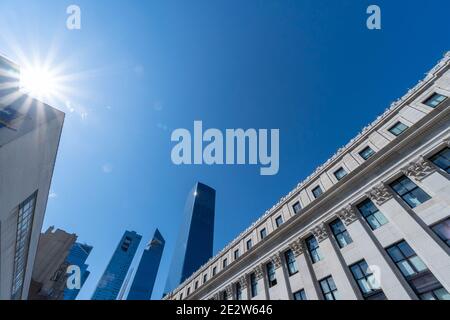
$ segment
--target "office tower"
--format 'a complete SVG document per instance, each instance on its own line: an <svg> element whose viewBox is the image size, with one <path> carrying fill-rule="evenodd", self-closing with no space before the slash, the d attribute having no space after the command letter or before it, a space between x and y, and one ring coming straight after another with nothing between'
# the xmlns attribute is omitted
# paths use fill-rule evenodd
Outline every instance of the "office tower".
<svg viewBox="0 0 450 320"><path fill-rule="evenodd" d="M450 51L421 81L390 106L386 111L315 171L280 200L255 222L169 295L166 299L210 300L336 300L450 300L450 174Z"/></svg>
<svg viewBox="0 0 450 320"><path fill-rule="evenodd" d="M31 300L62 300L66 286L66 281L68 277L67 270L69 264L67 260L69 253L77 238L76 234L70 234L60 229L54 230L54 227L49 227L45 233L41 234L34 265L28 299Z"/></svg>
<svg viewBox="0 0 450 320"><path fill-rule="evenodd" d="M191 275L201 266L207 262L212 256L213 248L215 208L215 199L216 191L210 187L201 183L197 183L188 196L185 208L184 217L176 244L175 250L171 264L164 293L170 292Z"/></svg>
<svg viewBox="0 0 450 320"><path fill-rule="evenodd" d="M88 270L88 265L85 263L89 255L93 248L93 247L86 244L81 244L83 243L75 242L70 251L66 260L69 265L74 265L79 267L81 279L80 280L80 289L75 289L77 288L72 289L66 288L64 292L64 300L75 300L81 288L82 288L90 273Z"/></svg>
<svg viewBox="0 0 450 320"><path fill-rule="evenodd" d="M65 114L19 91L18 86L20 70L18 66L4 57L0 57L0 212L0 299L27 299L37 247L45 213L49 191Z"/></svg>
<svg viewBox="0 0 450 320"><path fill-rule="evenodd" d="M157 228L153 237L145 249L143 253L127 297L127 300L150 300L157 275L159 267L165 244L165 240Z"/></svg>
<svg viewBox="0 0 450 320"><path fill-rule="evenodd" d="M107 267L100 280L92 297L92 300L116 300L133 259L142 237L135 232L126 231L122 237Z"/></svg>

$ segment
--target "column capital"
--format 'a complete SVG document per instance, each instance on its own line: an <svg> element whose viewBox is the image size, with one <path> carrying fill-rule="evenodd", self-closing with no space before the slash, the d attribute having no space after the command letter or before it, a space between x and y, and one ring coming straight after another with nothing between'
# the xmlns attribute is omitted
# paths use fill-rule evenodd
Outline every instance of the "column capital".
<svg viewBox="0 0 450 320"><path fill-rule="evenodd" d="M256 266L253 271L256 277L256 280L259 280L263 278L263 268L262 264L260 264Z"/></svg>
<svg viewBox="0 0 450 320"><path fill-rule="evenodd" d="M367 193L371 200L375 201L377 205L381 205L383 204L392 198L393 198L393 194L392 193L384 183L380 183L380 184L376 186L371 190Z"/></svg>
<svg viewBox="0 0 450 320"><path fill-rule="evenodd" d="M233 293L232 286L231 283L229 286L228 284L225 288L225 292L227 296L227 297L231 298L233 297Z"/></svg>
<svg viewBox="0 0 450 320"><path fill-rule="evenodd" d="M242 275L244 276L239 277L238 281L242 289L243 289L247 288L247 275Z"/></svg>
<svg viewBox="0 0 450 320"><path fill-rule="evenodd" d="M270 259L273 264L275 268L276 269L280 268L282 263L281 260L281 254L282 253L278 252L274 254L270 257Z"/></svg>
<svg viewBox="0 0 450 320"><path fill-rule="evenodd" d="M295 256L296 258L304 252L302 244L302 240L301 239L297 239L289 244L289 247L293 252Z"/></svg>
<svg viewBox="0 0 450 320"><path fill-rule="evenodd" d="M348 205L343 209L339 211L336 215L341 219L343 223L347 226L349 225L358 219L358 216L356 211L352 205Z"/></svg>
<svg viewBox="0 0 450 320"><path fill-rule="evenodd" d="M311 231L316 238L318 242L322 242L324 240L328 238L328 233L325 224L322 222L317 226L312 229L312 231Z"/></svg>
<svg viewBox="0 0 450 320"><path fill-rule="evenodd" d="M427 160L422 157L419 158L419 159L413 162L411 162L405 167L401 170L404 174L417 180L420 181L436 171L435 167Z"/></svg>

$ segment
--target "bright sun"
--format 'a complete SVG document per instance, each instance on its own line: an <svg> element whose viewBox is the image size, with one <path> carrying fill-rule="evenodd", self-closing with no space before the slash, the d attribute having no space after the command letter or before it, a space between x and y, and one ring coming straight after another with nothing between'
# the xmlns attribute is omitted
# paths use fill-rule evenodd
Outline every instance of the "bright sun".
<svg viewBox="0 0 450 320"><path fill-rule="evenodd" d="M57 89L58 85L56 75L46 68L40 67L29 67L21 70L21 77L20 81L22 89L29 94L34 97L42 99L45 98L49 98L53 96L57 93Z"/></svg>

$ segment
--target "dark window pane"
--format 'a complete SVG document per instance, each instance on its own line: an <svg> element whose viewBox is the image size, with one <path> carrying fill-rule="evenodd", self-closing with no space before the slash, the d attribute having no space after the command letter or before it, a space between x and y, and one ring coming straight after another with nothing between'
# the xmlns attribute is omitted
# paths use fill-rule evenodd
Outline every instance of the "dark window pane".
<svg viewBox="0 0 450 320"><path fill-rule="evenodd" d="M367 147L363 149L359 154L364 160L368 160L371 156L375 154L375 152L369 147Z"/></svg>
<svg viewBox="0 0 450 320"><path fill-rule="evenodd" d="M312 192L315 198L317 198L321 195L322 195L323 192L320 186L315 187L312 191Z"/></svg>
<svg viewBox="0 0 450 320"><path fill-rule="evenodd" d="M441 104L441 103L447 99L447 97L443 95L436 93L435 93L425 101L424 100L424 104L430 107L434 108Z"/></svg>
<svg viewBox="0 0 450 320"><path fill-rule="evenodd" d="M446 148L440 152L429 159L434 163L434 164L448 173L450 173L450 148Z"/></svg>
<svg viewBox="0 0 450 320"><path fill-rule="evenodd" d="M398 122L393 126L388 130L393 134L393 135L398 136L404 132L404 131L408 129L408 127L404 124L400 122Z"/></svg>

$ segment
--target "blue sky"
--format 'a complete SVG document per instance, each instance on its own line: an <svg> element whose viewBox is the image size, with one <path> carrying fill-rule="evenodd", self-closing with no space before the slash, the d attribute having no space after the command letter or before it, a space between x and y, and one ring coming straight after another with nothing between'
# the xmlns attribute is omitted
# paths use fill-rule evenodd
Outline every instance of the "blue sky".
<svg viewBox="0 0 450 320"><path fill-rule="evenodd" d="M302 180L418 81L449 49L450 31L447 14L450 4L447 0L413 1L326 1L320 0L250 1L105 1L1 0L0 51L19 62L39 55L43 59L51 54L53 64L72 76L66 85L71 88L63 97L50 102L67 114L53 180L44 227L52 225L78 234L79 240L95 247L89 259L91 275L78 298L89 299L124 230L134 230L144 236L137 259L157 226L166 240L166 248L155 288L154 299L162 293L187 194L197 180L217 189L216 221L214 251L218 251ZM174 166L171 161L171 132L178 127L192 129L194 120L201 120L206 128L280 128L280 170L277 176L259 176L259 166ZM375 2L382 9L382 31L371 31L366 28L366 8ZM74 3L80 6L82 14L82 29L77 31L66 30L66 7Z"/></svg>

